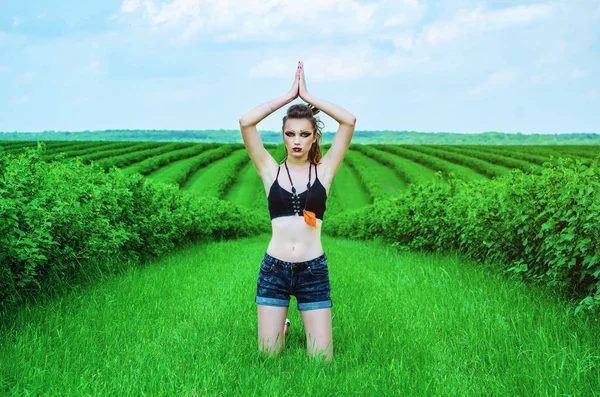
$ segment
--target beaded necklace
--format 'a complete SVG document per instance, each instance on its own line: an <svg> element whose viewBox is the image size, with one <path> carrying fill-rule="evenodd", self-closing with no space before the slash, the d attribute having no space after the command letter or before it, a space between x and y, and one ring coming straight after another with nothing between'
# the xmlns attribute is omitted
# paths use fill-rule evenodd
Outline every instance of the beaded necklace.
<svg viewBox="0 0 600 397"><path fill-rule="evenodd" d="M303 212L304 219L307 224L317 229L316 216L314 212L306 210L306 207L309 200L310 191L311 187L310 183L311 181L311 165L309 162L309 176L307 186L307 191L308 191ZM289 171L286 160L284 164L292 187L294 210L299 215L300 204L299 197L293 184Z"/></svg>

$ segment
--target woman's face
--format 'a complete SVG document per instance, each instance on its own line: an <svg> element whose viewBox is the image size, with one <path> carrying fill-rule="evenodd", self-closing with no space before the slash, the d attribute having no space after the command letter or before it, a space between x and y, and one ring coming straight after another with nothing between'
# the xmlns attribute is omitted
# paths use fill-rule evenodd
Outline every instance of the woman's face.
<svg viewBox="0 0 600 397"><path fill-rule="evenodd" d="M287 119L284 126L283 135L284 142L289 156L300 158L304 157L308 158L308 153L312 145L316 140L316 136L313 131L312 123L307 119ZM294 148L298 149L300 150L294 150Z"/></svg>

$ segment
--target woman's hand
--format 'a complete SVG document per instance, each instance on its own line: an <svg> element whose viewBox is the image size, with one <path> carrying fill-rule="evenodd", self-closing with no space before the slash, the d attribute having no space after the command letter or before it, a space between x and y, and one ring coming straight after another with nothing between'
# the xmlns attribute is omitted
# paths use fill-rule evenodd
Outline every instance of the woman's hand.
<svg viewBox="0 0 600 397"><path fill-rule="evenodd" d="M290 102L291 101L292 101L298 97L299 95L300 74L300 68L301 64L299 61L297 68L293 85L287 95L287 96L291 98Z"/></svg>
<svg viewBox="0 0 600 397"><path fill-rule="evenodd" d="M301 62L299 66L300 73L299 86L299 94L300 98L304 100L306 102L308 102L307 98L310 94L308 92L306 85L305 77L304 72L303 63Z"/></svg>

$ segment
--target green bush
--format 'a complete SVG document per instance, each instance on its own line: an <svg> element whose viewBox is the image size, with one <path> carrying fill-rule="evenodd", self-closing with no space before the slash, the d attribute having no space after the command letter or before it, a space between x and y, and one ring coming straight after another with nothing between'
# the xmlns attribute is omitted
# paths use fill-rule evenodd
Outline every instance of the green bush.
<svg viewBox="0 0 600 397"><path fill-rule="evenodd" d="M42 143L38 149L31 149L16 156L5 154L0 156L0 262L0 311L27 296L33 296L46 289L62 288L68 280L75 280L93 272L101 262L136 262L163 254L175 247L188 242L248 236L267 231L270 225L254 222L248 211L228 202L211 197L199 197L180 191L176 186L153 182L137 173L129 175L114 167L107 171L95 165L85 166L79 158L48 163L41 160L44 155L44 147Z"/></svg>
<svg viewBox="0 0 600 397"><path fill-rule="evenodd" d="M600 185L598 159L589 166L578 160L560 159L553 163L545 163L540 175L527 174L515 169L508 176L489 181L463 181L452 178L448 184L412 185L406 195L382 201L349 213L343 213L329 219L327 232L332 235L360 239L382 236L386 240L404 248L433 251L457 250L475 259L504 266L507 273L520 275L525 279L555 287L579 299L578 312L583 308L600 309L600 193Z"/></svg>

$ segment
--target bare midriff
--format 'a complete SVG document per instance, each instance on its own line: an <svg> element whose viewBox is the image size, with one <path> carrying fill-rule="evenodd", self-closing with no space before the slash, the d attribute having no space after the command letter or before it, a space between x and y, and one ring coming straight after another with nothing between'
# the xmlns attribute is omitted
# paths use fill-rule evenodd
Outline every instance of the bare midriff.
<svg viewBox="0 0 600 397"><path fill-rule="evenodd" d="M295 216L285 216L272 219L272 237L267 249L267 254L284 261L291 262L301 262L310 260L321 256L324 252L321 243L321 228L322 220L318 219L316 221L319 228L316 229L306 223L303 216L293 215Z"/></svg>

